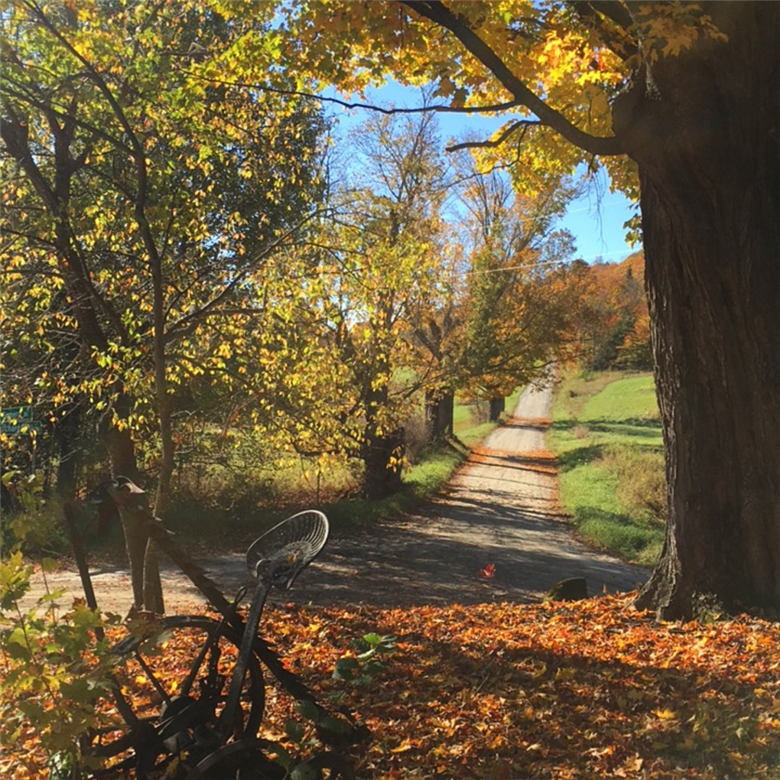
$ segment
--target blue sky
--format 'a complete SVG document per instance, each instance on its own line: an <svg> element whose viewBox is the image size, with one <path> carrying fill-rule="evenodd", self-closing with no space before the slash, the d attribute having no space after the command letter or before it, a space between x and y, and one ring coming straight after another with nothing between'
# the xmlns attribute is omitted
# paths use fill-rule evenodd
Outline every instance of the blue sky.
<svg viewBox="0 0 780 780"><path fill-rule="evenodd" d="M638 248L632 249L625 241L625 230L622 225L635 214L628 200L621 194L608 192L608 181L604 174L598 184L578 199L572 202L560 224L574 235L577 248L577 256L589 262L593 262L600 258L609 262L619 262ZM487 139L506 120L495 117L441 113L439 119L442 137L447 140L460 137L468 129L484 133ZM352 102L391 104L400 107L420 106L420 100L418 90L391 83L381 88L369 90L365 101L356 99ZM344 109L331 103L326 109L335 115L341 128L346 129L361 121L365 117L366 109ZM336 96L335 91L327 90L324 94L330 97Z"/></svg>
<svg viewBox="0 0 780 780"><path fill-rule="evenodd" d="M625 222L633 217L635 213L629 200L619 193L603 192L600 198L594 190L571 203L561 224L575 236L579 257L591 263L599 258L609 262L618 262L641 247L631 247L625 240L626 230L623 226ZM602 189L606 189L608 182L605 174Z"/></svg>

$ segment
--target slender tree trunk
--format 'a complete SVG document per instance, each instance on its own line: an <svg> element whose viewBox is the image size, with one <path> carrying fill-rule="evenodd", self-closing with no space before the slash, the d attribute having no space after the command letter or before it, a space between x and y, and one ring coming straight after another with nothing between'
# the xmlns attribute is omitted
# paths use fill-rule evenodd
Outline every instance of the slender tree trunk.
<svg viewBox="0 0 780 780"><path fill-rule="evenodd" d="M154 292L153 315L154 321L154 342L153 346L154 364L154 382L161 443L161 454L159 478L154 510L156 517L163 517L169 498L171 481L175 462L175 445L173 437L172 406L167 377L167 360L165 344L165 320L162 260L159 256L148 226L143 234L147 236L145 243L152 256L152 261Z"/></svg>
<svg viewBox="0 0 780 780"><path fill-rule="evenodd" d="M144 556L148 538L144 523L137 520L134 516L120 513L126 552L130 569L133 594L133 604L136 609L142 609L144 601ZM116 476L125 476L135 482L139 480L134 444L129 429L119 430L106 422L107 430L105 434L109 450L112 472Z"/></svg>
<svg viewBox="0 0 780 780"><path fill-rule="evenodd" d="M81 436L81 410L78 404L73 404L55 427L55 439L57 444L58 454L56 485L57 492L60 496L69 497L75 495L77 484L77 476L80 458L84 443Z"/></svg>
<svg viewBox="0 0 780 780"><path fill-rule="evenodd" d="M715 20L729 36L728 45L703 44L704 53L659 61L653 73L654 91L630 94L615 107L616 128L631 144L631 156L639 163L646 262L646 282L651 313L655 371L665 441L669 510L666 540L660 564L637 600L638 606L654 608L662 618L694 615L701 598L714 598L729 609L756 605L780 611L780 285L780 156L777 133L780 126L780 74L776 61L780 43L780 14L775 3L711 5Z"/></svg>
<svg viewBox="0 0 780 780"><path fill-rule="evenodd" d="M155 387L161 444L160 468L154 510L154 516L163 517L169 501L172 478L175 460L175 446L173 436L172 407L166 372L165 330L162 271L160 258L155 256L153 260L154 274L154 361ZM145 551L144 564L144 608L162 615L165 610L157 557L157 546L154 540L150 538Z"/></svg>

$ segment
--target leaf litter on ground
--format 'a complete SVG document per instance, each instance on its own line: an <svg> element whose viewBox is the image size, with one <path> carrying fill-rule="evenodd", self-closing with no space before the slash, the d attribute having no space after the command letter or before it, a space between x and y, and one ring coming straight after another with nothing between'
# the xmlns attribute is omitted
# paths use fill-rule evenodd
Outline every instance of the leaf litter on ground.
<svg viewBox="0 0 780 780"><path fill-rule="evenodd" d="M749 616L717 621L660 624L632 609L630 593L569 603L553 602L538 605L494 604L385 610L368 607L318 608L285 604L268 609L261 632L272 640L285 659L322 696L336 698L371 729L372 740L353 749L356 776L361 779L442 778L453 780L569 780L591 778L699 778L703 780L780 779L780 624ZM351 641L370 632L395 635L397 646L368 684L354 686L332 677L336 662L350 653ZM0 774L18 779L46 777L34 734L26 731L16 744L4 745ZM263 736L283 741L293 705L274 691L269 695Z"/></svg>

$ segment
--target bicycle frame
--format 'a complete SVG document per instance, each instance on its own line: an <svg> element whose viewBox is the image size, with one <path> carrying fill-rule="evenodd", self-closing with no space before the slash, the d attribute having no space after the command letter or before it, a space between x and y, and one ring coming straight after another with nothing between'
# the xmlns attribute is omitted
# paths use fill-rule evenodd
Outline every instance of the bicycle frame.
<svg viewBox="0 0 780 780"><path fill-rule="evenodd" d="M286 590L323 547L327 539L327 519L319 512L300 513L279 524L255 541L247 552L247 562L257 581L252 593L246 620L237 612L237 605L247 591L243 588L233 602L229 602L204 569L175 544L167 531L145 504L144 492L127 479L121 477L101 485L89 496L94 504L111 499L121 513L132 513L135 520L142 520L150 537L193 583L222 617L221 622L199 617L200 624L214 622L213 629L193 661L189 674L175 698L158 689L164 701L156 726L138 718L114 678L114 696L119 710L130 731L112 744L122 748L113 753L111 746L100 746L99 755L118 755L129 745L135 749L137 774L139 778L154 767L160 754L173 755L181 749L181 735L191 728L204 706L191 696L193 686L205 659L212 656L219 641L230 627L233 644L240 637L239 651L231 672L224 706L214 727L203 726L210 735L205 752L190 769L189 778L203 777L222 761L243 751L256 751L266 743L252 735L241 734L240 701L250 665L260 661L274 676L286 692L296 699L311 702L323 716L328 714L301 679L287 669L269 643L258 635L258 629L270 590L274 587ZM66 512L74 549L90 607L97 608L81 539L77 535L69 507ZM335 769L338 777L351 777L351 770L338 755L326 752L316 756L321 767ZM129 637L114 648L119 655L135 652L138 661L141 639ZM192 618L162 618L182 628ZM350 730L364 739L365 729L349 722ZM155 686L159 685L150 669L149 677ZM174 710L168 718L163 715L169 709ZM148 747L137 747L148 740ZM176 708L174 699L182 704ZM258 716L262 720L262 705Z"/></svg>

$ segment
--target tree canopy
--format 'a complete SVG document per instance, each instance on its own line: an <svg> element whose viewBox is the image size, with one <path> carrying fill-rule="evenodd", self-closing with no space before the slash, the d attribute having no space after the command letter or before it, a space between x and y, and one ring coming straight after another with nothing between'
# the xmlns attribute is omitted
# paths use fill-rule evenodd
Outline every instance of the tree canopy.
<svg viewBox="0 0 780 780"><path fill-rule="evenodd" d="M607 168L613 186L640 200L654 361L665 437L670 512L663 560L639 601L666 616L690 614L703 593L738 607L747 604L777 608L780 591L780 513L777 496L768 486L780 481L780 397L780 330L773 312L780 290L777 258L780 158L775 134L780 116L777 52L780 41L780 20L776 4L723 2L634 4L622 2L447 2L408 0L362 6L338 2L305 4L287 9L285 25L289 49L325 83L337 83L350 95L390 74L406 84L436 83L442 111L504 113L508 118L503 130L477 144L484 164L508 165L519 191L533 191L580 166ZM744 480L733 471L736 463L752 464ZM735 201L751 205L735 211Z"/></svg>
<svg viewBox="0 0 780 780"><path fill-rule="evenodd" d="M262 36L263 25L240 28L213 9L185 3L173 8L144 3L121 6L102 2L73 4L19 2L3 20L6 34L3 62L3 134L9 187L4 191L5 294L15 315L7 321L17 347L10 352L10 376L29 342L45 360L22 370L13 393L26 403L46 392L52 421L58 421L80 405L113 417L113 427L144 429L176 391L207 370L212 376L224 365L226 345L203 339L201 328L209 318L222 317L223 328L238 324L253 275L279 245L292 240L317 209L320 145L324 127L318 108L309 101L208 83L200 75L241 40Z"/></svg>

